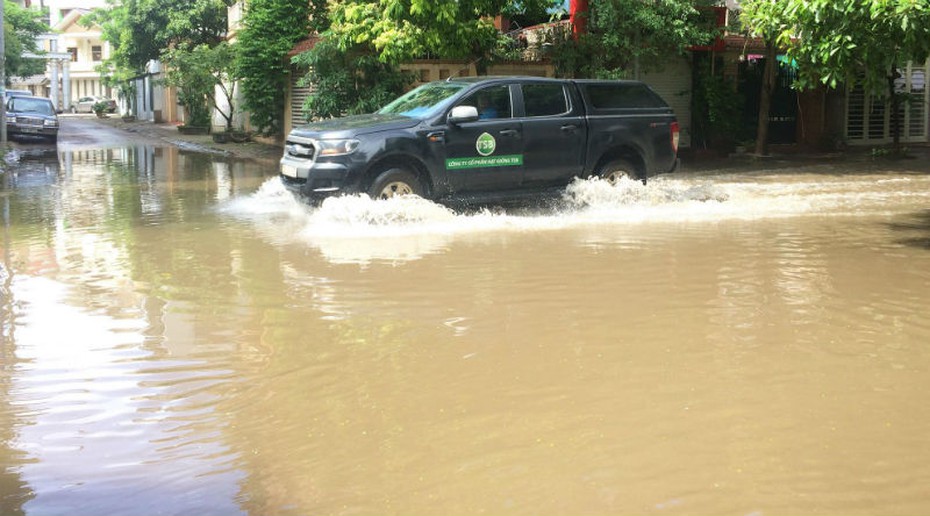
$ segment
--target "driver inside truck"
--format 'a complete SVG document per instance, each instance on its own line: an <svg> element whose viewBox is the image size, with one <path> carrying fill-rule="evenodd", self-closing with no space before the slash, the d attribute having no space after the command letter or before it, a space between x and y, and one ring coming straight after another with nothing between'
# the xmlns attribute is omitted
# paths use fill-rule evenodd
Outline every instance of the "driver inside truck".
<svg viewBox="0 0 930 516"><path fill-rule="evenodd" d="M477 102L478 104L477 108L479 113L479 118L484 120L498 118L498 112L491 102L490 95L486 93L478 94Z"/></svg>

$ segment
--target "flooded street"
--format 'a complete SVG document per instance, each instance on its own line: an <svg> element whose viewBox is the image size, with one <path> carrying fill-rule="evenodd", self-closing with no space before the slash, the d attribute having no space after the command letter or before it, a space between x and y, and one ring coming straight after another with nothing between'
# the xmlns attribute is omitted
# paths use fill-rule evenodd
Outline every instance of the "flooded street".
<svg viewBox="0 0 930 516"><path fill-rule="evenodd" d="M930 403L930 172L926 161L868 162L751 172L680 173L648 183L577 182L563 197L535 206L454 210L418 199L335 198L314 209L293 199L275 176L275 167L149 145L104 148L31 145L19 150L0 191L0 515L112 515L499 514L503 515L714 514L925 514L930 512Z"/></svg>

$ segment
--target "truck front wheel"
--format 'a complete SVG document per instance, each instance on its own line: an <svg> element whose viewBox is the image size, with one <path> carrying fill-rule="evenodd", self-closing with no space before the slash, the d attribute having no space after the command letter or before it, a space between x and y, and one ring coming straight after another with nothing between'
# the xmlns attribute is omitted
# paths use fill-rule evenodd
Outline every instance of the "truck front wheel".
<svg viewBox="0 0 930 516"><path fill-rule="evenodd" d="M612 185L615 185L624 178L634 180L641 179L638 174L635 167L625 160L616 160L610 162L599 171L598 176Z"/></svg>
<svg viewBox="0 0 930 516"><path fill-rule="evenodd" d="M408 171L400 168L391 168L378 175L372 183L368 191L369 196L375 200L384 199L389 199L397 196L406 195L412 195L423 196L423 189L422 185L415 175Z"/></svg>

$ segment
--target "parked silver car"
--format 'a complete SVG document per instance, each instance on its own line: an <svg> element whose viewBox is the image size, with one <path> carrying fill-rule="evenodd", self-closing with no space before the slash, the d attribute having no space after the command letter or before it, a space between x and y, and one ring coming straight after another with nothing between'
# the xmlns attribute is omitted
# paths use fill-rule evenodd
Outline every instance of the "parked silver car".
<svg viewBox="0 0 930 516"><path fill-rule="evenodd" d="M6 89L4 92L5 98L7 99L13 96L33 96L33 93L31 91L27 90Z"/></svg>
<svg viewBox="0 0 930 516"><path fill-rule="evenodd" d="M93 112L93 106L99 102L104 102L108 105L106 112L111 113L115 112L117 108L117 104L115 100L100 96L87 96L80 98L70 106L70 111L73 113L89 113Z"/></svg>

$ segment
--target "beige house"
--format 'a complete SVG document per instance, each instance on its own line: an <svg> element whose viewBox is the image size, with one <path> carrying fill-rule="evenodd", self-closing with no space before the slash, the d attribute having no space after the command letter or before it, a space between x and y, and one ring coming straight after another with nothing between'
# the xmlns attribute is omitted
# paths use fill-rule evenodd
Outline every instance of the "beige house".
<svg viewBox="0 0 930 516"><path fill-rule="evenodd" d="M12 89L27 89L38 95L50 98L63 110L68 110L77 99L87 96L99 96L112 97L113 91L104 85L96 68L110 54L110 45L101 38L101 28L97 26L84 27L79 21L95 7L106 7L106 0L16 0L17 5L27 8L48 8L49 21L52 32L39 37L39 49L44 52L34 58L47 60L46 74L38 76L11 79Z"/></svg>
<svg viewBox="0 0 930 516"><path fill-rule="evenodd" d="M96 69L103 60L109 57L110 49L109 43L102 40L100 27L95 25L86 28L80 22L82 17L90 12L85 9L71 9L52 26L58 40L50 40L48 51L67 54L68 58L56 61L61 67L59 86L61 106L66 111L78 98L92 96L114 97L111 88L103 84L100 73Z"/></svg>

